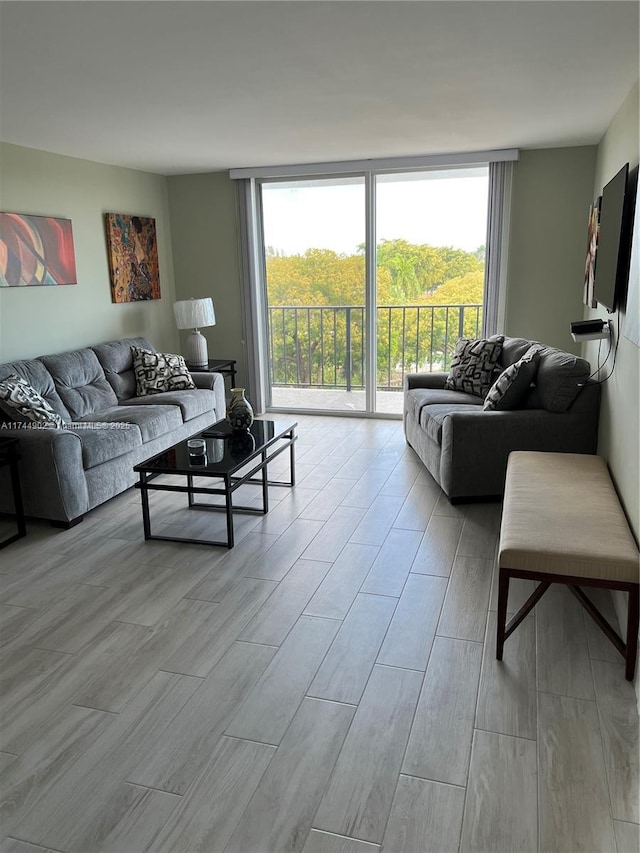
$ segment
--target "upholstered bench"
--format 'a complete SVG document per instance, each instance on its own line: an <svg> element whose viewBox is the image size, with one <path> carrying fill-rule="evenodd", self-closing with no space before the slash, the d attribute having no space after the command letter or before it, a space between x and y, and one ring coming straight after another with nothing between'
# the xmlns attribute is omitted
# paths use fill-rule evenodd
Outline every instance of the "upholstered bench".
<svg viewBox="0 0 640 853"><path fill-rule="evenodd" d="M564 583L577 598L625 659L627 680L633 680L636 661L639 612L639 552L614 488L604 459L595 455L515 451L509 455L499 549L499 587L496 659L502 660L504 642L526 616L552 583ZM628 592L628 609L626 644L596 608L580 587L596 587L620 590ZM539 585L515 616L506 624L509 582L512 576L540 581Z"/></svg>

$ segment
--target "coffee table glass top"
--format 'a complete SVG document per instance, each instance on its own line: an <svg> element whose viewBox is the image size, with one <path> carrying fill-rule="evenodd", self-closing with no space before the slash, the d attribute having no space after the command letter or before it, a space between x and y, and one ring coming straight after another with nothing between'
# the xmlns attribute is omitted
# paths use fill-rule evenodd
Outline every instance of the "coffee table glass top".
<svg viewBox="0 0 640 853"><path fill-rule="evenodd" d="M234 472L289 433L298 425L296 421L255 420L248 431L233 431L226 421L220 421L192 438L203 438L206 443L206 457L193 457L189 455L186 440L180 442L165 451L133 467L135 471L220 476Z"/></svg>

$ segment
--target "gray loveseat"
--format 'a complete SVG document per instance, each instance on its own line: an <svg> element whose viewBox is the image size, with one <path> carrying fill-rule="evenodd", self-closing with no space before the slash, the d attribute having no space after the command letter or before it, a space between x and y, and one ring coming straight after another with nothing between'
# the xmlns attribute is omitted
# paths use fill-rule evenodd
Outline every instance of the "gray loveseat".
<svg viewBox="0 0 640 853"><path fill-rule="evenodd" d="M406 439L452 502L472 498L503 495L508 455L512 450L588 453L596 453L600 394L600 384L587 381L591 371L588 361L550 347L543 347L534 383L517 409L500 411L483 411L484 399L470 394L445 389L446 373L409 374L405 379L404 404L404 427ZM498 372L519 360L535 341L505 337L498 367Z"/></svg>
<svg viewBox="0 0 640 853"><path fill-rule="evenodd" d="M20 443L20 476L26 514L70 526L80 520L86 512L132 486L136 479L134 465L201 431L225 415L224 377L215 373L193 373L196 388L137 397L131 346L155 350L145 338L118 340L85 349L0 365L0 380L13 372L26 379L66 422L64 429L21 428L25 425L7 423L7 418L0 411L0 437L16 436ZM7 468L0 471L0 511L12 511Z"/></svg>

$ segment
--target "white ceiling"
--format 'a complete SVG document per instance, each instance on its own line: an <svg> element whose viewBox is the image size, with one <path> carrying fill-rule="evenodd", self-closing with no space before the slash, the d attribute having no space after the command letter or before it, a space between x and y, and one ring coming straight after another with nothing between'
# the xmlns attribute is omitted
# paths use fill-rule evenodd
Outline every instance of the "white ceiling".
<svg viewBox="0 0 640 853"><path fill-rule="evenodd" d="M1 3L0 138L9 143L165 174L202 172L233 167L370 158L515 147L547 147L597 143L638 76L638 2L316 2L183 2L5 2Z"/></svg>

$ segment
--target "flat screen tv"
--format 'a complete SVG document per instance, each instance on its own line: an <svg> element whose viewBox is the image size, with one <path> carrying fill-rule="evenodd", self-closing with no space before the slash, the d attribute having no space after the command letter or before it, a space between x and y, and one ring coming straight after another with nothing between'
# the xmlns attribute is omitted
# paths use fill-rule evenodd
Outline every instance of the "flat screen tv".
<svg viewBox="0 0 640 853"><path fill-rule="evenodd" d="M599 222L595 260L592 298L612 313L619 305L626 283L628 272L629 250L629 206L627 193L629 165L627 162L603 189L599 213Z"/></svg>

